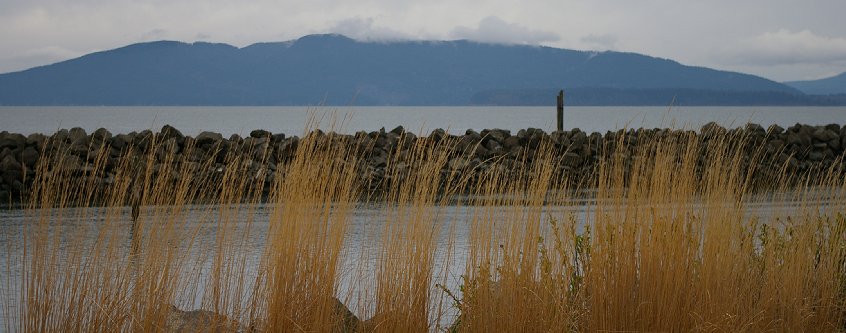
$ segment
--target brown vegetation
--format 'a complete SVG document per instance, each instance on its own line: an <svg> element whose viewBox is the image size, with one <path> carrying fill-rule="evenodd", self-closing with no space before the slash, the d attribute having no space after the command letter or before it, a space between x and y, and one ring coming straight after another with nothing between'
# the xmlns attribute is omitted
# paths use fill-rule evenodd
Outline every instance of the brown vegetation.
<svg viewBox="0 0 846 333"><path fill-rule="evenodd" d="M761 175L749 161L749 138L722 132L704 141L691 132L681 132L631 141L624 135L606 148L616 152L597 166L592 177L574 180L549 142L540 141L509 159L492 157L482 165L449 165L463 154L473 154L473 147L447 136L436 140L403 136L393 145L378 187L361 180L369 150L342 136L314 132L300 139L295 155L271 180L252 168L261 151L223 156L199 162L186 160L194 147L189 144L178 155L153 139L146 151L126 153L112 169L114 181L106 186L97 182L107 165L109 149L92 158L86 178L63 170L64 150L43 152L33 181L19 258L6 259L23 263L20 279L2 281L6 330L29 332L178 331L192 325L195 330L323 332L353 331L410 332L445 330L465 332L588 331L716 331L747 332L846 331L846 184L842 170L833 168L805 178L784 172ZM384 210L386 218L377 228L375 273L363 274L366 266L344 267L344 256L367 257L344 246L356 208L369 204ZM466 257L461 286L444 286L446 262L438 262L437 252ZM471 212L466 220L448 221L444 206L465 206ZM466 251L453 248L458 225L468 228ZM262 194L268 186L268 215L257 213ZM261 249L253 244L256 231L268 233ZM251 230L257 219L269 219L268 230ZM454 303L458 316L447 319L446 302ZM137 222L131 221L129 203L140 207ZM261 251L261 262L251 264L249 254ZM358 294L344 288L366 288L372 292ZM764 182L772 192L754 192ZM758 204L770 205L771 210L755 211ZM219 173L197 173L215 167ZM199 307L203 312L178 310Z"/></svg>

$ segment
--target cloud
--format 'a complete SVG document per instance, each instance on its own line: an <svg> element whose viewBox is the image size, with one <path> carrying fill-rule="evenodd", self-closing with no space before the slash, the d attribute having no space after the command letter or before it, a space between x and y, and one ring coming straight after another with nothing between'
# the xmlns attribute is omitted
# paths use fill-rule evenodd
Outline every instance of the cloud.
<svg viewBox="0 0 846 333"><path fill-rule="evenodd" d="M51 64L81 56L85 53L79 52L57 46L47 46L26 50L17 55L3 58L0 58L0 64L4 65L0 67L0 73L21 70L37 66Z"/></svg>
<svg viewBox="0 0 846 333"><path fill-rule="evenodd" d="M83 55L79 52L75 51L64 48L57 46L49 46L33 49L28 50L23 53L22 57L35 57L45 59L51 59L55 60L72 58L77 57Z"/></svg>
<svg viewBox="0 0 846 333"><path fill-rule="evenodd" d="M380 41L386 41L405 40L412 39L410 36L400 31L384 27L374 25L375 19L371 17L364 18L358 17L354 17L341 20L335 23L329 30L329 32L341 34L357 40Z"/></svg>
<svg viewBox="0 0 846 333"><path fill-rule="evenodd" d="M729 65L744 65L767 66L805 64L822 64L846 61L846 38L820 36L808 30L793 32L785 29L781 29L775 32L769 32L731 44L722 49L715 57L719 62Z"/></svg>
<svg viewBox="0 0 846 333"><path fill-rule="evenodd" d="M614 50L618 39L615 35L609 34L596 35L594 34L591 34L584 36L580 39L581 43L585 44L588 48L600 50Z"/></svg>
<svg viewBox="0 0 846 333"><path fill-rule="evenodd" d="M480 42L510 44L520 44L537 45L546 42L554 42L560 40L560 36L553 32L531 29L517 24L509 23L495 16L488 16L480 21L476 28L461 26L454 28L449 34L451 38L472 40Z"/></svg>
<svg viewBox="0 0 846 333"><path fill-rule="evenodd" d="M140 37L141 42L142 41L150 41L161 40L166 38L168 34L168 31L164 29L159 28L155 28L142 34Z"/></svg>

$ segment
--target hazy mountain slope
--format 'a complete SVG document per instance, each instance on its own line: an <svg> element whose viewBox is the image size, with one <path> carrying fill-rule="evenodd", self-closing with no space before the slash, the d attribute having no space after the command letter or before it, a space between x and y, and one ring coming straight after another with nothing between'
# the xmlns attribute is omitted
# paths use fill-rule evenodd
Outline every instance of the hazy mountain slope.
<svg viewBox="0 0 846 333"><path fill-rule="evenodd" d="M609 52L595 53L543 47L484 44L466 41L426 42L360 42L338 35L313 35L287 42L254 44L240 49L224 44L171 42L167 41L137 44L15 73L0 74L0 105L312 105L324 103L330 105L462 105L479 102L474 100L481 92L538 89L580 88L644 89L686 89L737 92L742 105L744 92L770 92L802 99L798 90L757 76L682 65L674 61L630 53Z"/></svg>
<svg viewBox="0 0 846 333"><path fill-rule="evenodd" d="M846 94L846 72L832 77L817 80L805 81L799 81L786 82L784 83L795 88L807 94L827 95L840 94Z"/></svg>

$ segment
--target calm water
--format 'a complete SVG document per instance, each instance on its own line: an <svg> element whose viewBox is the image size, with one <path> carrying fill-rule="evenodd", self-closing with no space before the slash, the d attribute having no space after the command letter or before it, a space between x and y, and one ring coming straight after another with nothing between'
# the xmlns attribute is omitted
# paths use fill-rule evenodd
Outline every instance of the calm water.
<svg viewBox="0 0 846 333"><path fill-rule="evenodd" d="M21 241L24 228L39 216L46 216L51 222L53 232L64 234L59 246L63 249L76 248L84 244L93 244L104 223L105 216L111 216L111 225L119 230L123 243L122 249L128 253L131 237L128 233L131 224L129 208L124 208L115 214L107 214L103 208L69 208L61 212L55 211L0 210L0 247L5 253L0 256L0 331L7 329L6 324L16 321L19 302L23 252ZM247 291L251 290L251 283L257 274L264 250L271 221L272 206L263 204L256 206L238 206L233 214L220 214L220 206L189 205L179 219L186 221L185 227L192 235L196 231L195 246L186 248L182 244L180 253L188 256L186 272L200 271L200 281L208 280L212 256L207 246L215 242L221 217L226 216L235 233L229 236L236 240L249 239L239 249L246 259ZM349 300L350 309L359 314L369 311L354 304L356 299L373 299L374 285L379 247L379 235L386 222L392 219L384 206L362 204L353 211L345 242L345 252L341 264L340 289L339 298ZM461 276L464 272L469 249L470 223L474 215L474 207L450 206L431 207L435 220L441 227L435 259L435 283L441 283L460 296ZM756 216L767 222L805 211L802 204L782 195L767 195L751 200L745 208L749 217ZM574 218L580 229L592 221L596 203L590 199L575 201L574 205L546 207L541 215L543 220L551 217L561 221ZM176 301L182 308L193 309L200 307L202 288L198 295L178 294ZM840 205L831 206L826 190L814 195L820 213L829 214ZM447 302L443 306L446 316L442 320L442 325L448 325L457 313ZM493 215L500 224L511 214L504 207L502 213ZM433 298L445 296L438 288L433 288Z"/></svg>
<svg viewBox="0 0 846 333"><path fill-rule="evenodd" d="M330 128L332 115L336 115L336 125L342 132L371 131L384 127L389 130L399 125L417 133L427 133L436 128L449 128L452 133L462 133L468 129L504 128L512 131L532 127L549 131L555 129L555 107L237 107L0 107L0 130L26 134L37 133L51 134L60 128L82 127L89 132L102 127L114 133L125 133L147 129L159 129L169 123L187 135L195 135L202 131L215 131L225 135L238 134L244 135L255 129L265 129L274 133L301 134L306 126L310 115L323 116L321 128ZM736 127L751 121L766 126L776 124L785 127L798 123L817 125L846 123L846 107L582 107L565 107L564 116L565 129L578 128L588 132L613 130L625 127L683 127L697 129L706 123L714 121L728 127Z"/></svg>
<svg viewBox="0 0 846 333"><path fill-rule="evenodd" d="M15 312L19 302L23 252L21 240L26 227L45 215L50 222L52 232L61 234L59 247L61 256L72 249L90 249L98 238L98 233L113 235L103 228L108 215L110 228L114 228L123 240L121 250L128 255L131 241L128 231L131 227L130 208L123 208L117 214L108 212L103 208L89 208L70 208L62 210L0 210L0 247L6 252L0 255L0 309L0 332L4 331L6 322L14 322L18 316ZM375 297L375 281L380 242L379 238L385 223L396 217L382 205L360 204L352 213L346 235L340 275L339 299L347 300L351 310L360 315L369 311L356 305L356 299L371 300ZM440 206L430 208L440 231L436 236L436 247L433 283L441 283L458 295L469 249L469 225L474 208L462 206ZM184 225L185 235L196 235L194 246L181 243L179 252L188 257L185 272L200 271L199 294L192 295L187 292L176 296L181 308L198 309L202 301L202 290L208 278L212 259L211 250L217 239L217 230L221 222L220 205L189 205L178 219L189 222ZM261 204L256 206L231 207L225 223L233 227L232 240L249 239L235 250L245 255L247 280L246 291L251 291L265 250L273 205ZM551 216L561 219L571 216L580 221L586 221L587 206L555 206L544 209L543 220ZM456 316L455 310L446 298L442 310L447 314L441 325L448 325ZM433 288L433 298L446 297L440 289ZM504 222L504 218L497 217L498 224ZM247 301L246 292L240 299Z"/></svg>

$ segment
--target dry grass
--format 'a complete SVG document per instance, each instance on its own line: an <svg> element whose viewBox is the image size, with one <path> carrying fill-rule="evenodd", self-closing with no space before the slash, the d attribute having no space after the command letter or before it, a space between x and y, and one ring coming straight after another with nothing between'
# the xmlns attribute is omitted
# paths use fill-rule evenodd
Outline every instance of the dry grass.
<svg viewBox="0 0 846 333"><path fill-rule="evenodd" d="M846 331L846 183L842 174L831 170L827 177L791 179L784 174L768 181L776 194L761 197L750 192L752 170L742 168L744 138L724 136L705 142L690 134L653 138L629 155L622 153L627 142L619 141L614 156L601 164L588 193L566 185L586 183L561 174L553 149L546 145L518 154L518 168L506 168L504 161L488 161L468 199L458 200L470 184L467 171L449 164L459 153L455 142L401 137L389 159L383 192L376 196L365 193L373 185L360 182L364 156L350 137L313 132L301 139L296 155L269 184L261 168L255 173L254 152L229 150L225 166L184 160L194 147L188 144L180 154L163 142L152 142L150 151L125 153L110 184L98 184L108 161L102 148L83 173L63 170L66 147L45 152L34 183L19 257L6 259L22 263L20 280L3 282L5 329L24 332L64 332L165 331L172 326L173 305L183 309L199 307L225 316L212 317L209 326L248 331L335 332L347 330L391 332L451 331L482 332L572 331L637 332L703 331L750 332ZM370 321L352 322L336 303L339 296L356 294L339 283L356 269L343 266L345 256L367 257L344 248L352 219L363 198L378 204L385 217L378 231L375 273L352 275L352 286L373 288L367 299L341 299ZM454 256L467 256L460 288L440 289ZM446 208L465 205L470 217L465 221L449 221ZM758 204L789 199L790 210L755 210ZM460 315L445 327L445 302L454 300ZM460 228L467 229L467 253L453 249ZM129 220L132 201L141 207L137 224ZM255 227L257 218L269 220L267 231ZM256 249L255 235L266 233L263 246ZM256 251L261 253L260 263L249 262ZM266 185L271 188L269 197L260 196Z"/></svg>

